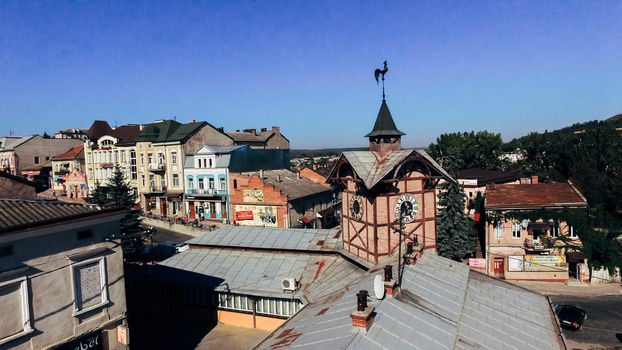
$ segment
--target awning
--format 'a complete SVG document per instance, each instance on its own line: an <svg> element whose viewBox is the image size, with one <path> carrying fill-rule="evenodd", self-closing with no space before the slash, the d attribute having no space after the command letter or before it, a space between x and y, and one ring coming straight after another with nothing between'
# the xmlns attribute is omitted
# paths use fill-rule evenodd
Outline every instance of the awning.
<svg viewBox="0 0 622 350"><path fill-rule="evenodd" d="M310 219L306 217L302 217L301 221L305 224L309 224L311 221Z"/></svg>
<svg viewBox="0 0 622 350"><path fill-rule="evenodd" d="M585 253L578 251L571 251L573 252L568 252L566 253L568 261L569 262L583 262L587 257Z"/></svg>
<svg viewBox="0 0 622 350"><path fill-rule="evenodd" d="M172 192L174 191L168 191L170 192L166 192L163 197L165 197L171 199L180 198L182 194L182 192L176 192L178 191Z"/></svg>

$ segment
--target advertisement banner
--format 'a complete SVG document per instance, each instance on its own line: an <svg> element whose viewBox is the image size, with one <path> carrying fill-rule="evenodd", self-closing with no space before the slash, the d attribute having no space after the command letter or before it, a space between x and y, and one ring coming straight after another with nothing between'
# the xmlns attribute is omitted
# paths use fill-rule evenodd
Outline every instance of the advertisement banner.
<svg viewBox="0 0 622 350"><path fill-rule="evenodd" d="M519 272L524 271L524 256L508 256L508 271L511 272Z"/></svg>
<svg viewBox="0 0 622 350"><path fill-rule="evenodd" d="M249 190L243 190L243 201L246 203L263 203L264 201L264 194L263 190L259 189L251 189Z"/></svg>
<svg viewBox="0 0 622 350"><path fill-rule="evenodd" d="M480 258L470 258L469 261L469 266L475 268L486 268L486 259Z"/></svg>
<svg viewBox="0 0 622 350"><path fill-rule="evenodd" d="M236 217L236 221L239 225L250 226L262 226L277 227L277 214L276 207L271 206L251 205L235 205Z"/></svg>
<svg viewBox="0 0 622 350"><path fill-rule="evenodd" d="M548 255L528 255L524 257L524 271L563 271L567 270L566 256Z"/></svg>

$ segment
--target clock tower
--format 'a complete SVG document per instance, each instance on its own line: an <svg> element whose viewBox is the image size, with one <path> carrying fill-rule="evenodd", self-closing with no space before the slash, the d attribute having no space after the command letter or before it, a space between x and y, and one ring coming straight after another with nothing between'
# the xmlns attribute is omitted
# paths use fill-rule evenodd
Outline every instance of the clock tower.
<svg viewBox="0 0 622 350"><path fill-rule="evenodd" d="M383 98L373 129L365 136L369 138L369 150L343 152L331 172L327 181L342 187L342 227L344 248L351 253L374 264L397 249L400 243L414 242L429 250L436 250L436 186L441 179L455 181L423 150L402 150L400 138L406 134L398 130L386 102Z"/></svg>

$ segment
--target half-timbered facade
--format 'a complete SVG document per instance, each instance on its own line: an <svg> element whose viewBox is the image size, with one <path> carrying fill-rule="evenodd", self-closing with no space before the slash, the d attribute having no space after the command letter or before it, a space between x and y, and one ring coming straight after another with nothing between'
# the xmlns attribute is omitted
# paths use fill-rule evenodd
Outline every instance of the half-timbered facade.
<svg viewBox="0 0 622 350"><path fill-rule="evenodd" d="M328 182L342 186L342 227L344 248L353 254L375 264L381 259L397 249L400 243L413 242L430 250L436 250L436 200L435 189L441 179L455 181L423 150L401 150L401 136L405 134L397 129L385 100L383 100L372 132L366 135L369 139L369 150L344 152L339 159L328 177ZM401 241L399 234L400 230L403 234Z"/></svg>

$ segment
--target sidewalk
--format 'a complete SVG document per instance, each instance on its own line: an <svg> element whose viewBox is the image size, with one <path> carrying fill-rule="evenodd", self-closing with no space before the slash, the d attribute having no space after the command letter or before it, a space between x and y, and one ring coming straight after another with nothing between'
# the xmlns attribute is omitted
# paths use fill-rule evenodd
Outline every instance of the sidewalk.
<svg viewBox="0 0 622 350"><path fill-rule="evenodd" d="M619 283L606 283L590 285L589 284L579 285L567 285L561 282L547 282L525 281L506 281L511 283L547 296L554 295L592 296L615 295L622 295L622 285Z"/></svg>

